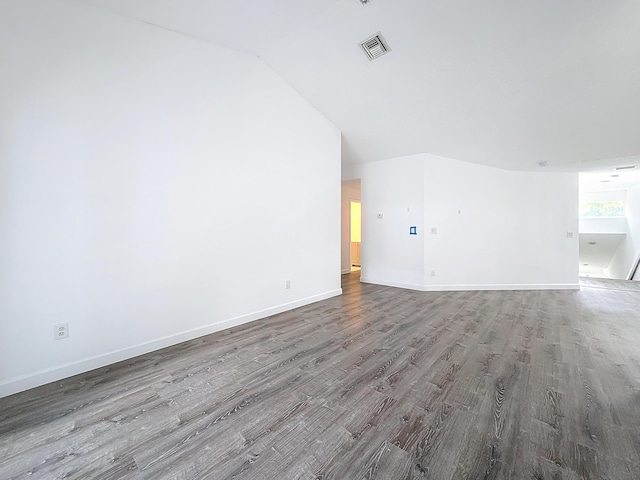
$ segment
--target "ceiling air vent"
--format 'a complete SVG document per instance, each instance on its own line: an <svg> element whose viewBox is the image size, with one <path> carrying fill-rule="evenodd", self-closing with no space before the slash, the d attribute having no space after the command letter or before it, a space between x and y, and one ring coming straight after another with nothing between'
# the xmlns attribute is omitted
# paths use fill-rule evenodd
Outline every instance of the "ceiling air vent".
<svg viewBox="0 0 640 480"><path fill-rule="evenodd" d="M382 36L380 32L367 39L361 42L360 41L360 46L369 60L373 60L387 53L391 50L385 40Z"/></svg>

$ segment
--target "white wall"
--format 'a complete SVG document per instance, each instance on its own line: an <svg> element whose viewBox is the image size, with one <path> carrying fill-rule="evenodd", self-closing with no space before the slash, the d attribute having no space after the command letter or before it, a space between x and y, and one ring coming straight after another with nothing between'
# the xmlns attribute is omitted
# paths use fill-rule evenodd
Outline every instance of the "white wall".
<svg viewBox="0 0 640 480"><path fill-rule="evenodd" d="M351 271L350 250L350 215L351 201L360 201L360 180L356 179L342 182L341 203L341 269L342 273L348 273Z"/></svg>
<svg viewBox="0 0 640 480"><path fill-rule="evenodd" d="M627 234L618 248L605 273L611 278L627 279L640 253L640 185L637 185L627 190L625 205L625 214L628 227ZM636 281L640 278L640 274L636 274Z"/></svg>
<svg viewBox="0 0 640 480"><path fill-rule="evenodd" d="M340 132L269 69L260 60L141 23L127 20L78 3L53 0L6 0L0 3L0 360L0 397L8 394L230 326L340 293ZM53 324L69 322L70 339L53 341ZM291 279L292 289L284 290L285 279Z"/></svg>
<svg viewBox="0 0 640 480"><path fill-rule="evenodd" d="M424 154L360 165L357 172L362 182L363 226L363 281L426 290L578 288L577 174L558 173L514 172ZM418 226L418 237L409 235L410 225ZM376 218L377 213L384 213L382 221ZM573 233L573 238L567 238L567 232ZM432 227L438 231L431 235Z"/></svg>
<svg viewBox="0 0 640 480"><path fill-rule="evenodd" d="M423 167L420 155L363 164L359 166L361 175L362 217L362 233L361 256L362 264L361 281L411 288L423 281L424 229L424 204ZM418 235L409 235L411 226L416 226ZM378 219L378 214L382 214L382 219Z"/></svg>
<svg viewBox="0 0 640 480"><path fill-rule="evenodd" d="M583 191L581 190L579 193L579 203L589 203L612 202L620 201L621 202L626 202L626 197L627 193L626 190L615 190Z"/></svg>
<svg viewBox="0 0 640 480"><path fill-rule="evenodd" d="M579 232L587 234L605 234L609 233L620 234L626 234L628 230L628 220L624 217L581 217L579 220Z"/></svg>

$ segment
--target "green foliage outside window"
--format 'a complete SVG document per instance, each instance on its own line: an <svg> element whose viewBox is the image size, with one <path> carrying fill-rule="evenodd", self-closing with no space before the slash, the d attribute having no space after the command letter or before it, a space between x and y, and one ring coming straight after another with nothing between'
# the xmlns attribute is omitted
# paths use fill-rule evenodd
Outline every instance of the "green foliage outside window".
<svg viewBox="0 0 640 480"><path fill-rule="evenodd" d="M609 202L592 202L579 204L579 215L582 217L620 217L624 216L624 204L620 201L613 201Z"/></svg>

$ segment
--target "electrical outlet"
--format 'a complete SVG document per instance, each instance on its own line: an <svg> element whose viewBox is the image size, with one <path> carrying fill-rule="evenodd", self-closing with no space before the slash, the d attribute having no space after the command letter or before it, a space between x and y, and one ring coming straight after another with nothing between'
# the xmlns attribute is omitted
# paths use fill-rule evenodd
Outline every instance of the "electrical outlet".
<svg viewBox="0 0 640 480"><path fill-rule="evenodd" d="M431 234L435 234L434 235L438 233L437 228L438 227L432 227L431 230Z"/></svg>
<svg viewBox="0 0 640 480"><path fill-rule="evenodd" d="M68 323L64 323L60 324L54 325L54 338L55 340L59 340L64 339L69 337L69 328Z"/></svg>
<svg viewBox="0 0 640 480"><path fill-rule="evenodd" d="M436 271L437 270L433 269L431 271L431 277L435 277L436 275Z"/></svg>
<svg viewBox="0 0 640 480"><path fill-rule="evenodd" d="M291 280L287 279L286 281L285 279L285 289L290 289L291 287Z"/></svg>

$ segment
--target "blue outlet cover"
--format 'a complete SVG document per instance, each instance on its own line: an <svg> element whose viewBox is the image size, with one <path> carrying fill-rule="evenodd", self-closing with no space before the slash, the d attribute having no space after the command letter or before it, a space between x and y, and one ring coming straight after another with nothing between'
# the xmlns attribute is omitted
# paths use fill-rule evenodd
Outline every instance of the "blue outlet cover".
<svg viewBox="0 0 640 480"><path fill-rule="evenodd" d="M415 226L411 226L410 229L410 235L417 235L417 227Z"/></svg>

